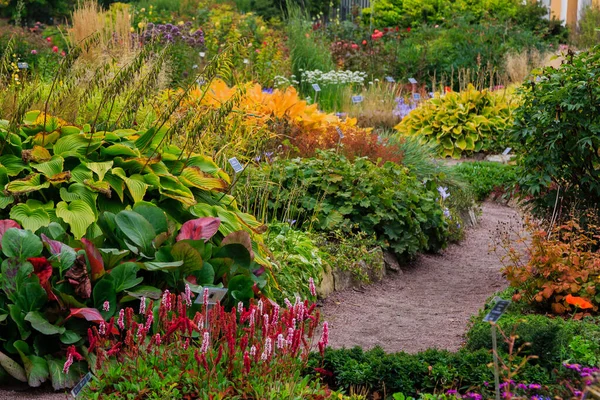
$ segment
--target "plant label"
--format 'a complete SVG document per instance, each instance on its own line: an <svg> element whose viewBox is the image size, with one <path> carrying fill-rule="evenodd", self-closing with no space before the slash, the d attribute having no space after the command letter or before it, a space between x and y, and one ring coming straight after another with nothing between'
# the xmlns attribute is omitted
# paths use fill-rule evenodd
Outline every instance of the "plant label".
<svg viewBox="0 0 600 400"><path fill-rule="evenodd" d="M385 80L390 83L395 83L395 79L393 77L389 76L385 77Z"/></svg>
<svg viewBox="0 0 600 400"><path fill-rule="evenodd" d="M339 128L341 127L336 127L336 129L340 139L343 139L344 137L344 135L341 129Z"/></svg>
<svg viewBox="0 0 600 400"><path fill-rule="evenodd" d="M499 319L504 313L510 304L510 300L498 300L488 314L487 314L483 320L485 322L497 322Z"/></svg>
<svg viewBox="0 0 600 400"><path fill-rule="evenodd" d="M215 288L211 287L205 289L209 289L207 294L208 300L208 305L214 305L221 301L224 298L228 291L228 289L224 288ZM204 304L204 288L202 288L195 300L195 304Z"/></svg>
<svg viewBox="0 0 600 400"><path fill-rule="evenodd" d="M87 384L88 384L92 377L92 375L89 371L79 382L76 386L72 389L71 394L73 397L77 397Z"/></svg>
<svg viewBox="0 0 600 400"><path fill-rule="evenodd" d="M228 160L228 161L231 166L236 174L241 172L245 169L244 168L237 159L238 158L234 157Z"/></svg>
<svg viewBox="0 0 600 400"><path fill-rule="evenodd" d="M412 85L416 85L418 83L417 80L416 80L413 78L409 78L408 80Z"/></svg>
<svg viewBox="0 0 600 400"><path fill-rule="evenodd" d="M420 101L421 99L421 95L418 93L414 93L413 95L413 99L416 101Z"/></svg>
<svg viewBox="0 0 600 400"><path fill-rule="evenodd" d="M362 95L358 95L356 96L352 96L352 103L355 104L361 103L364 99Z"/></svg>
<svg viewBox="0 0 600 400"><path fill-rule="evenodd" d="M312 88L313 88L315 92L320 92L321 90L320 86L319 85L315 83L316 84L312 84Z"/></svg>
<svg viewBox="0 0 600 400"><path fill-rule="evenodd" d="M249 59L245 58L244 60L243 58L243 63L245 64L249 64Z"/></svg>
<svg viewBox="0 0 600 400"><path fill-rule="evenodd" d="M206 54L204 53L206 52L199 52L199 56L202 58L204 58Z"/></svg>
<svg viewBox="0 0 600 400"><path fill-rule="evenodd" d="M505 156L509 154L512 149L513 148L508 147L503 151L502 156L503 154Z"/></svg>
<svg viewBox="0 0 600 400"><path fill-rule="evenodd" d="M435 96L434 92L429 92L429 96L430 98L434 98Z"/></svg>
<svg viewBox="0 0 600 400"><path fill-rule="evenodd" d="M28 69L29 67L28 63L26 62L18 62L17 65L18 68L21 69Z"/></svg>

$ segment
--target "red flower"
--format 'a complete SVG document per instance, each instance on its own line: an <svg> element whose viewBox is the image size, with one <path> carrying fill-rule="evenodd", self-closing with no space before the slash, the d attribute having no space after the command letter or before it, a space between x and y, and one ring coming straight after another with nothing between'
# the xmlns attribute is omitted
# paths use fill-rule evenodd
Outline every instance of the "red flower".
<svg viewBox="0 0 600 400"><path fill-rule="evenodd" d="M52 49L52 50L54 53L58 53L58 49L59 50L57 46L53 46Z"/></svg>
<svg viewBox="0 0 600 400"><path fill-rule="evenodd" d="M352 49L357 49L360 47L356 44L354 42L351 46Z"/></svg>
<svg viewBox="0 0 600 400"><path fill-rule="evenodd" d="M61 57L62 55L63 57L67 55L66 54L65 51L62 51L61 53Z"/></svg>
<svg viewBox="0 0 600 400"><path fill-rule="evenodd" d="M411 32L411 27L408 27L407 30L407 32Z"/></svg>
<svg viewBox="0 0 600 400"><path fill-rule="evenodd" d="M444 89L445 93L449 93L452 92L452 88L448 86L444 86L446 87Z"/></svg>
<svg viewBox="0 0 600 400"><path fill-rule="evenodd" d="M366 39L365 41L364 39L362 42L363 45L366 45L367 43Z"/></svg>
<svg viewBox="0 0 600 400"><path fill-rule="evenodd" d="M52 40L52 38L51 37L47 37L46 40L49 44Z"/></svg>

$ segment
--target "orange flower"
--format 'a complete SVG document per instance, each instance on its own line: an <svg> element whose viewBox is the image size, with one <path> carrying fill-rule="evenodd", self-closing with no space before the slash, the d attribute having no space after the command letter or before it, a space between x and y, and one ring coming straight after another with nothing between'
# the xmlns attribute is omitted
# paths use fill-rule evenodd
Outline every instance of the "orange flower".
<svg viewBox="0 0 600 400"><path fill-rule="evenodd" d="M587 300L581 297L572 296L571 294L568 294L565 299L568 304L573 305L581 309L588 309L593 308L593 305Z"/></svg>

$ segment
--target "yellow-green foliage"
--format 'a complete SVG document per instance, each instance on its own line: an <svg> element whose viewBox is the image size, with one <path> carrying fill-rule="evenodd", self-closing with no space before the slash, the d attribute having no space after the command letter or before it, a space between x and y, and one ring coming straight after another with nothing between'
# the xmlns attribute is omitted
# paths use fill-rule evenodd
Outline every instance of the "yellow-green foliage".
<svg viewBox="0 0 600 400"><path fill-rule="evenodd" d="M445 157L460 158L461 154L490 150L504 135L505 130L512 124L512 114L515 104L505 92L493 92L488 90L478 91L470 84L465 91L446 93L443 97L437 96L413 111L400 122L395 128L400 136L407 135L421 135L440 144L440 154Z"/></svg>

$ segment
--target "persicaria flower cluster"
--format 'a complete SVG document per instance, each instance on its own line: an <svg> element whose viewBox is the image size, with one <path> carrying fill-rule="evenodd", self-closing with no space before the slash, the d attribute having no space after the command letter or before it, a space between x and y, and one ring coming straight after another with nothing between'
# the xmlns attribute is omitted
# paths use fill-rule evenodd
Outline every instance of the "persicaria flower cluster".
<svg viewBox="0 0 600 400"><path fill-rule="evenodd" d="M192 30L192 23L188 21L180 27L169 23L165 24L157 24L149 23L146 25L146 29L142 35L142 41L147 42L157 40L163 43L172 43L181 42L193 47L199 47L203 46L205 41L202 29Z"/></svg>

